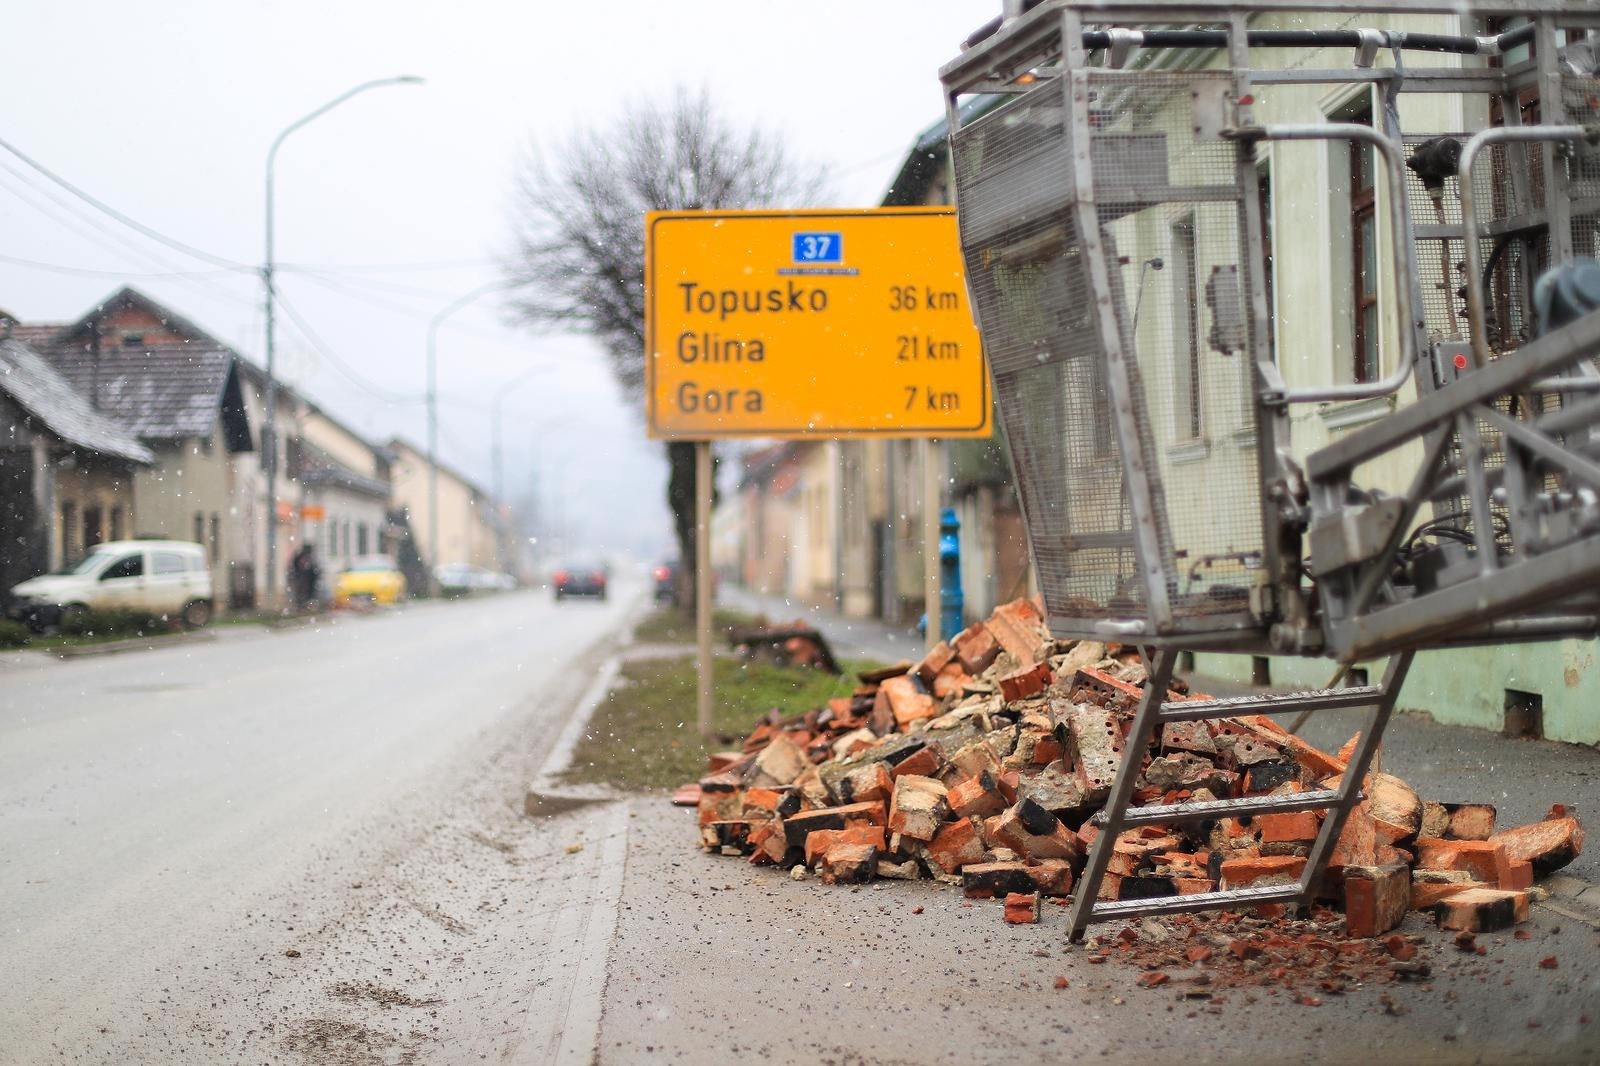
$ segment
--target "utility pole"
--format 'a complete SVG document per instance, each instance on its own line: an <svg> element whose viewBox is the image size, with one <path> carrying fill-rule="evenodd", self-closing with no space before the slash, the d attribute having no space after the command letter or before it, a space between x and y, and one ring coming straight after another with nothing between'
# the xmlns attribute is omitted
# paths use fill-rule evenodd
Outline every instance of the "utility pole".
<svg viewBox="0 0 1600 1066"><path fill-rule="evenodd" d="M278 134L269 147L265 169L265 257L261 272L265 295L265 409L261 442L263 470L266 482L265 577L266 606L270 609L277 605L277 496L278 454L276 414L278 388L275 361L275 160L282 143L292 133L358 94L376 88L392 85L421 84L424 79L414 76L400 76L373 80L355 86L292 123Z"/></svg>

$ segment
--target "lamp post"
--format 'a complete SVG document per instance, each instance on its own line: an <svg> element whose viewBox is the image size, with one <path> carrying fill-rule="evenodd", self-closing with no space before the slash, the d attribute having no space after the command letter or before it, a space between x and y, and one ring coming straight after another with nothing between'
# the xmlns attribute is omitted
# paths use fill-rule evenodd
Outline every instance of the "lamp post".
<svg viewBox="0 0 1600 1066"><path fill-rule="evenodd" d="M440 555L439 529L437 441L438 433L437 402L437 336L440 327L446 319L485 295L506 288L506 283L497 280L480 286L457 298L438 312L430 321L427 331L426 350L426 401L428 432L428 551L434 558L425 561L428 567L430 593L437 585L435 570L442 562Z"/></svg>
<svg viewBox="0 0 1600 1066"><path fill-rule="evenodd" d="M507 560L504 508L503 467L501 423L502 405L505 399L514 389L532 378L554 370L553 366L540 366L529 369L504 385L497 392L492 403L492 445L493 493L496 507L499 511L498 534L498 563L501 570L505 571Z"/></svg>
<svg viewBox="0 0 1600 1066"><path fill-rule="evenodd" d="M267 519L265 549L265 587L268 606L276 606L277 539L277 478L278 455L276 427L277 383L275 372L275 165L278 150L289 135L358 94L371 89L392 85L421 84L423 79L416 76L399 76L368 81L353 87L292 123L277 135L270 146L265 166L265 260L261 271L265 292L265 412L261 445L267 486L266 501Z"/></svg>

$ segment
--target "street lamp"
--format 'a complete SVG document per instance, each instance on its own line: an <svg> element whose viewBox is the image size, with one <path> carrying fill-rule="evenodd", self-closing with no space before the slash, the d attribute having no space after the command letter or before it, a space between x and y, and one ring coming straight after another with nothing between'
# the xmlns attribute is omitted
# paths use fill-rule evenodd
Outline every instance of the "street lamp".
<svg viewBox="0 0 1600 1066"><path fill-rule="evenodd" d="M277 492L277 462L276 423L277 381L275 373L275 205L274 188L276 155L284 140L292 133L358 94L371 89L392 85L421 84L424 79L416 76L399 76L368 81L351 88L284 128L272 142L267 156L265 174L265 260L261 272L265 290L265 316L266 382L262 448L267 486L266 508L267 518L265 550L266 580L266 597L269 607L276 604Z"/></svg>
<svg viewBox="0 0 1600 1066"><path fill-rule="evenodd" d="M429 588L432 592L436 584L435 569L441 564L438 525L439 519L437 445L438 429L437 406L437 336L439 328L447 318L489 293L506 289L506 283L498 280L480 286L457 298L435 315L430 322L427 330L426 353L426 401L428 432L428 550L435 558L426 561L429 569Z"/></svg>
<svg viewBox="0 0 1600 1066"><path fill-rule="evenodd" d="M500 569L505 571L507 559L505 525L503 515L504 502L501 421L502 404L508 394L520 385L534 377L552 371L554 366L540 366L529 369L504 385L497 392L492 403L492 442L493 494L496 506L502 513L497 516L499 529L498 558Z"/></svg>

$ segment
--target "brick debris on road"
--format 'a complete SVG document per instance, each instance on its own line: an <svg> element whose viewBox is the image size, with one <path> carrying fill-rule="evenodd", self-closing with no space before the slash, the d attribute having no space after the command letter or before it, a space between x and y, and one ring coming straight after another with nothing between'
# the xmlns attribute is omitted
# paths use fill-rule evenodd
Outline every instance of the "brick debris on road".
<svg viewBox="0 0 1600 1066"><path fill-rule="evenodd" d="M1036 924L1043 904L1068 904L1125 751L1128 728L1147 677L1136 648L1050 638L1037 603L1024 599L1003 606L920 660L861 674L857 691L800 716L762 719L738 749L713 756L706 777L677 791L674 802L697 808L701 847L832 884L856 884L879 878L929 879L961 887L969 900L995 900L1006 923ZM1086 944L1090 961L1121 960L1141 968L1140 986L1175 986L1200 1009L1216 1009L1228 988L1283 987L1307 1007L1350 986L1429 977L1428 937L1395 933L1408 911L1422 911L1455 937L1449 949L1482 952L1474 937L1526 922L1539 879L1570 863L1581 851L1584 833L1574 811L1557 804L1537 823L1502 830L1490 803L1427 800L1400 778L1374 770L1363 782L1364 799L1351 810L1311 908L1268 906L1108 925ZM1185 826L1146 825L1119 834L1099 896L1120 901L1298 881L1325 814L1306 811L1232 818ZM1135 803L1160 805L1336 787L1357 738L1334 754L1318 749L1263 715L1165 724L1141 759ZM1195 699L1180 680L1167 698Z"/></svg>

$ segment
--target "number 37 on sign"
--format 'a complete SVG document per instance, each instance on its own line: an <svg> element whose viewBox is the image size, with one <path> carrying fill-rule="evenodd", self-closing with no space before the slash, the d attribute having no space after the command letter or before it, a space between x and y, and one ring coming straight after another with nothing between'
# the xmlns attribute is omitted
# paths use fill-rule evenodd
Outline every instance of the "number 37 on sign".
<svg viewBox="0 0 1600 1066"><path fill-rule="evenodd" d="M991 405L987 367L967 297L954 213L946 208L884 208L858 211L802 211L656 212L646 218L646 387L650 435L663 439L857 437L988 437Z"/></svg>

